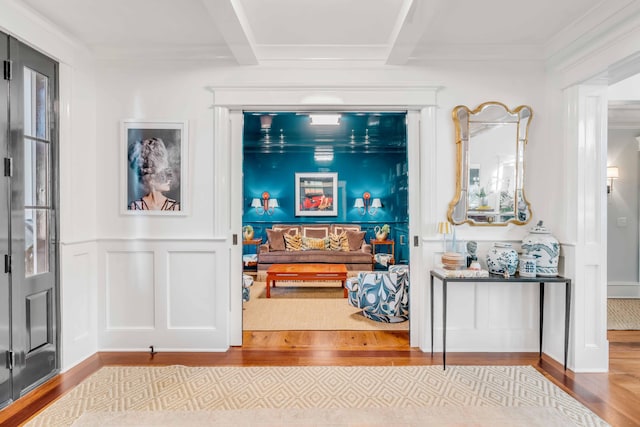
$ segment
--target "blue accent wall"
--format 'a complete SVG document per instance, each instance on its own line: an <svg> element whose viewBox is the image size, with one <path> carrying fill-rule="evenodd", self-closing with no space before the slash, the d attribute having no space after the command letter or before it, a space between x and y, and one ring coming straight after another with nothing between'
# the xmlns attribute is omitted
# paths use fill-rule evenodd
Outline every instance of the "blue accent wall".
<svg viewBox="0 0 640 427"><path fill-rule="evenodd" d="M385 135L381 129L370 128L346 131L346 135L352 134L361 135L367 132L372 134L369 146L353 147L348 144L349 136L332 135L334 142L333 161L315 161L314 156L315 147L328 145L315 139L320 132L314 129L299 130L301 118L293 114L278 114L273 118L274 128L287 135L287 124L294 123L298 126L295 141L287 140L286 144L280 145L276 139L267 143L260 141L259 120L248 112L245 117L243 160L243 225L250 225L254 227L255 238L267 239L266 232L273 224L320 223L348 223L359 224L367 233L365 238L368 243L375 236L374 227L389 223L391 230L389 238L395 240L396 262L408 262L408 168L406 144L398 143L406 129L403 114L387 113L377 114L374 123L368 115L343 116L345 122L362 120L365 125L374 126L378 123L390 123L387 127L393 134ZM295 173L335 172L338 176L338 191L334 198L337 208L337 216L295 216ZM254 198L260 199L265 191L278 200L279 208L275 208L272 215L266 214L261 215L250 205ZM373 216L367 212L363 215L354 207L355 199L363 197L364 192L371 193L371 199L380 198L382 205ZM322 130L322 137L327 137L328 130ZM253 130L257 124L258 131Z"/></svg>
<svg viewBox="0 0 640 427"><path fill-rule="evenodd" d="M387 223L393 227L394 223L406 224L408 220L407 211L407 160L404 154L372 154L334 153L334 160L330 162L315 163L313 153L282 154L278 153L245 153L243 165L244 176L243 223L253 225L263 230L256 229L256 238L261 237L265 238L264 229L271 228L272 223L360 223L366 228ZM338 193L336 197L338 216L322 217L295 216L295 172L338 172ZM280 207L275 209L272 215L260 215L250 206L253 198L259 198L264 191L269 192L272 198L277 198ZM366 213L362 216L354 206L355 199L361 198L365 191L371 192L371 199L380 198L383 206L373 215Z"/></svg>

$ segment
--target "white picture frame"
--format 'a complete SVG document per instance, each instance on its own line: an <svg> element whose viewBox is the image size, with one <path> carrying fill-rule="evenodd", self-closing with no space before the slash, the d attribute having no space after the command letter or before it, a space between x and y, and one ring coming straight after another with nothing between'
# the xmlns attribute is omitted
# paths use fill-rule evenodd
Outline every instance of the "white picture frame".
<svg viewBox="0 0 640 427"><path fill-rule="evenodd" d="M127 215L178 216L188 215L189 204L188 195L188 121L169 121L126 119L121 121L121 188L120 195L121 213ZM159 179L162 183L156 184Z"/></svg>
<svg viewBox="0 0 640 427"><path fill-rule="evenodd" d="M295 173L295 216L338 216L338 174L333 171L328 173Z"/></svg>

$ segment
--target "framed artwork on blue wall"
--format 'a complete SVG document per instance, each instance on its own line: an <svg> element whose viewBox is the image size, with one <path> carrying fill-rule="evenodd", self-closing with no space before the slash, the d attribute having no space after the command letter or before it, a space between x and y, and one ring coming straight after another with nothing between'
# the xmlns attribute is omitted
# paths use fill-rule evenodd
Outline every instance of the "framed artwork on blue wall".
<svg viewBox="0 0 640 427"><path fill-rule="evenodd" d="M337 207L337 197L338 175L336 172L330 173L295 173L295 202L296 206L295 213L296 216L337 216L338 212Z"/></svg>
<svg viewBox="0 0 640 427"><path fill-rule="evenodd" d="M188 130L186 121L122 120L121 190L122 212L126 214L151 215L186 215L187 201L187 140Z"/></svg>

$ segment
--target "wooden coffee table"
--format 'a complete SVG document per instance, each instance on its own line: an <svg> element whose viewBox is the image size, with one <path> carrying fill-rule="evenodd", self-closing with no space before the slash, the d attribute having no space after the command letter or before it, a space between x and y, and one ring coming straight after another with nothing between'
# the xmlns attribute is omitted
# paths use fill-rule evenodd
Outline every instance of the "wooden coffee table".
<svg viewBox="0 0 640 427"><path fill-rule="evenodd" d="M323 281L340 281L343 289L344 299L349 295L346 287L347 271L345 264L274 264L266 271L266 295L269 299L271 286L276 287L276 280Z"/></svg>

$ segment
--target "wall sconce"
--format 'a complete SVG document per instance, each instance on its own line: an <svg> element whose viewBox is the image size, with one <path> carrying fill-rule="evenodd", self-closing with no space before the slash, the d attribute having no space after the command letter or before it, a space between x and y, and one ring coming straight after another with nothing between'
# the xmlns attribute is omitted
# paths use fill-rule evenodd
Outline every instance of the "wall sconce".
<svg viewBox="0 0 640 427"><path fill-rule="evenodd" d="M377 213L377 209L382 207L380 198L374 198L371 202L371 196L369 192L364 192L362 198L357 198L353 207L358 208L360 214L364 216L366 212L373 216Z"/></svg>
<svg viewBox="0 0 640 427"><path fill-rule="evenodd" d="M256 198L252 199L251 207L255 208L257 215L263 215L266 213L269 215L273 215L274 209L279 207L278 199L274 198L270 198L270 194L266 191L261 194L262 200Z"/></svg>
<svg viewBox="0 0 640 427"><path fill-rule="evenodd" d="M619 178L619 168L615 166L608 166L607 169L607 178L608 182L607 189L607 194L611 194L613 190L613 182L614 180Z"/></svg>

